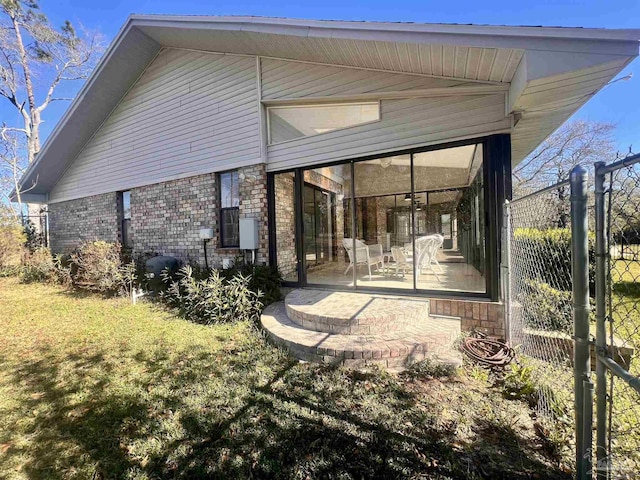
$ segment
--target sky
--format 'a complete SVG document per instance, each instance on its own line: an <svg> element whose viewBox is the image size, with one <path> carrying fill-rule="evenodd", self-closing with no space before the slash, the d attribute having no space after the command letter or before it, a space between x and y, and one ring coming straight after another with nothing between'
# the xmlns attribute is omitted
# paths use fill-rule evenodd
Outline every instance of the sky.
<svg viewBox="0 0 640 480"><path fill-rule="evenodd" d="M68 19L76 25L81 24L87 29L101 31L108 43L113 39L129 15L133 13L232 15L249 15L317 19L375 21L402 21L406 22L517 25L623 28L640 28L640 0L585 0L581 1L539 0L482 1L472 0L443 1L411 0L327 0L312 2L301 0L256 1L244 0L135 0L40 0L41 10L58 26ZM631 144L635 153L640 152L640 60L636 59L618 77L633 73L632 79L609 85L575 114L575 118L616 124L615 139L619 150L626 152ZM62 102L54 104L44 112L45 122L41 133L45 139L68 105ZM19 119L1 105L0 113L10 124ZM77 83L64 88L64 96L72 96L82 84Z"/></svg>

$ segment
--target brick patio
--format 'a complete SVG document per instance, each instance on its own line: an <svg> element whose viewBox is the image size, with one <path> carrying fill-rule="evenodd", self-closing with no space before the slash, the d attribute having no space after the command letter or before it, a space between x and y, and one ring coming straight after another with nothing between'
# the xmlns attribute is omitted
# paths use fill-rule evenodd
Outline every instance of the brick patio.
<svg viewBox="0 0 640 480"><path fill-rule="evenodd" d="M307 290L292 291L283 302L276 303L266 308L261 318L262 326L273 341L288 348L294 355L302 360L359 367L372 362L387 368L402 369L415 362L430 358L446 363L459 365L460 355L453 345L460 334L460 320L456 318L429 317L429 299L372 294Z"/></svg>

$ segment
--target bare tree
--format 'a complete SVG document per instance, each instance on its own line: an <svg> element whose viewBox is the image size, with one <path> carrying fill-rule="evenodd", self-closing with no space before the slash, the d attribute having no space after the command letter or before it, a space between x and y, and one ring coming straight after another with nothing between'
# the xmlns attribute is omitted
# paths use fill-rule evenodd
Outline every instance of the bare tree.
<svg viewBox="0 0 640 480"><path fill-rule="evenodd" d="M525 194L567 179L572 168L578 164L588 165L600 161L607 161L615 158L616 151L613 141L613 133L615 126L607 123L580 121L572 121L564 125L545 140L536 150L517 166L513 173L514 189L519 194Z"/></svg>
<svg viewBox="0 0 640 480"><path fill-rule="evenodd" d="M531 154L513 170L513 189L514 197L522 196L565 180L569 177L570 172L576 165L581 164L586 167L598 161L609 161L615 158L616 152L613 141L614 125L607 123L580 121L572 121L564 125L550 136ZM549 205L549 212L558 218L557 226L563 228L568 226L569 204L568 200L569 190L567 186L559 186L557 190L556 205Z"/></svg>
<svg viewBox="0 0 640 480"><path fill-rule="evenodd" d="M21 158L19 152L19 139L15 132L8 130L4 125L0 129L0 192L9 206L9 210L15 217L19 216L20 208L12 208L9 196L9 192L15 188L17 196L18 205L22 205L21 195L23 194L18 186L18 181L24 170L23 165L24 163Z"/></svg>
<svg viewBox="0 0 640 480"><path fill-rule="evenodd" d="M21 174L22 170L34 160L41 147L40 130L44 110L53 102L71 99L56 96L56 91L62 83L87 78L104 48L99 34L83 31L79 37L71 23L67 20L59 29L54 27L40 10L37 0L0 0L0 97L4 97L17 112L22 120L19 125L1 126L4 134L1 140L6 143L9 133L21 134L24 139L24 148L17 149L17 153L21 160L13 171ZM13 137L10 142L2 147L5 151L12 148ZM12 183L17 186L17 178Z"/></svg>

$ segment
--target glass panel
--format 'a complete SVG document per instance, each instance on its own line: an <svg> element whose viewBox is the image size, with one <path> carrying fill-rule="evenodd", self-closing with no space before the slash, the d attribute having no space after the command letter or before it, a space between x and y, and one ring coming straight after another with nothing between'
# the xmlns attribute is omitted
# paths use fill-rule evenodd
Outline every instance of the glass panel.
<svg viewBox="0 0 640 480"><path fill-rule="evenodd" d="M131 236L131 220L129 219L124 219L122 222L122 233L123 247L127 248L131 248L132 247Z"/></svg>
<svg viewBox="0 0 640 480"><path fill-rule="evenodd" d="M122 191L123 213L123 219L128 220L126 219L131 219L131 211L130 196L131 192L129 191L124 191L123 193Z"/></svg>
<svg viewBox="0 0 640 480"><path fill-rule="evenodd" d="M239 247L239 208L229 208L227 209L221 209L221 241L222 247Z"/></svg>
<svg viewBox="0 0 640 480"><path fill-rule="evenodd" d="M485 272L485 246L483 173L482 144L477 144L414 154L414 186L416 206L416 243L417 289L464 291L469 292L486 292Z"/></svg>
<svg viewBox="0 0 640 480"><path fill-rule="evenodd" d="M131 191L125 191L120 193L122 202L121 209L122 207L121 216L121 232L122 246L126 248L132 248L131 225Z"/></svg>
<svg viewBox="0 0 640 480"><path fill-rule="evenodd" d="M269 134L270 144L328 132L377 120L380 118L378 102L365 102L367 103L349 104L305 105L281 107L272 107L268 108L269 124Z"/></svg>
<svg viewBox="0 0 640 480"><path fill-rule="evenodd" d="M348 213L351 181L350 163L336 166L306 170L303 174L303 214L304 252L308 283L353 286L353 276L349 269L346 244L352 243L349 233L350 226Z"/></svg>
<svg viewBox="0 0 640 480"><path fill-rule="evenodd" d="M220 208L228 208L239 207L239 192L238 171L233 171L220 174L220 184L221 192L220 199L221 203Z"/></svg>
<svg viewBox="0 0 640 480"><path fill-rule="evenodd" d="M284 280L294 282L298 281L298 273L297 269L298 261L295 237L296 230L295 185L296 174L291 172L289 173L274 174L275 213L275 228L276 248L277 266Z"/></svg>
<svg viewBox="0 0 640 480"><path fill-rule="evenodd" d="M356 282L358 286L413 289L413 234L411 184L411 155L402 155L358 162L355 165L355 191L357 254L357 273Z"/></svg>

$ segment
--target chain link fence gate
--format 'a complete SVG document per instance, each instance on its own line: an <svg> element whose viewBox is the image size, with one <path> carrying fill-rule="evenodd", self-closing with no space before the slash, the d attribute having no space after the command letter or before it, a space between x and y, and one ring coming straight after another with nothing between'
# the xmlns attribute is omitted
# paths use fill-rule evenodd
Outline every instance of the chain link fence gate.
<svg viewBox="0 0 640 480"><path fill-rule="evenodd" d="M596 411L596 460L594 466L598 479L630 479L640 475L640 155L632 155L627 158L609 165L602 163L596 164L595 172L596 283L596 350L597 354L596 371L597 382Z"/></svg>
<svg viewBox="0 0 640 480"><path fill-rule="evenodd" d="M537 413L558 426L569 426L576 443L576 478L629 479L640 476L640 155L635 155L609 165L595 164L595 191L588 189L587 172L581 167L573 168L569 192L568 182L562 182L508 203L505 209L505 241L503 273L508 339L519 352L519 371L529 373L534 381ZM596 370L596 434L594 455L593 422L594 386L590 370Z"/></svg>

